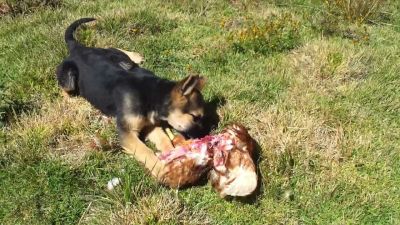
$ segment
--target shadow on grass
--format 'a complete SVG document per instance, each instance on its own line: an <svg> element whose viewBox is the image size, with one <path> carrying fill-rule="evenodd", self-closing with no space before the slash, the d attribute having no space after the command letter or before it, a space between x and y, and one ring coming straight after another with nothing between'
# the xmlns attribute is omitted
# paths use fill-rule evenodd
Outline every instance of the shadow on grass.
<svg viewBox="0 0 400 225"><path fill-rule="evenodd" d="M37 105L32 102L25 102L17 100L16 101L12 101L6 102L2 105L0 105L0 127L9 125L10 124L15 121L16 118L23 113L32 111L37 108Z"/></svg>

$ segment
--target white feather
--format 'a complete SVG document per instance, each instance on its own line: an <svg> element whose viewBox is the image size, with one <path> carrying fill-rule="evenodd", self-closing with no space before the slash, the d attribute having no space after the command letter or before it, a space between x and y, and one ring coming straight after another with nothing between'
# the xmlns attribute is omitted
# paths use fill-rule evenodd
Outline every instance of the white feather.
<svg viewBox="0 0 400 225"><path fill-rule="evenodd" d="M222 194L224 195L235 196L245 196L250 194L256 189L257 185L257 176L255 172L256 171L249 170L241 166L237 168L236 168L230 172L229 178L235 178L235 180L231 183L223 186Z"/></svg>

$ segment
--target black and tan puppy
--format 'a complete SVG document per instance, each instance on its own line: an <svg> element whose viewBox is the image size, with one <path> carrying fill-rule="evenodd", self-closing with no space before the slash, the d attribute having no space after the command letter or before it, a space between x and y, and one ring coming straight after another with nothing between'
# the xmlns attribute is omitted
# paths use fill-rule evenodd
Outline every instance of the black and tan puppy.
<svg viewBox="0 0 400 225"><path fill-rule="evenodd" d="M197 127L204 114L204 101L200 92L204 84L204 79L199 76L189 76L182 80L177 82L159 78L149 71L140 67L132 60L132 56L129 52L113 49L90 48L82 45L76 41L73 34L79 25L94 20L93 18L83 18L72 23L65 32L65 39L70 54L58 67L56 72L59 86L70 95L81 96L106 115L115 116L121 144L124 150L146 166L154 176L160 178L164 172L163 166L153 152L139 138L139 134L146 132L148 139L155 143L157 149L164 151L172 148L171 142L161 127L161 124L166 122L178 131L186 132Z"/></svg>

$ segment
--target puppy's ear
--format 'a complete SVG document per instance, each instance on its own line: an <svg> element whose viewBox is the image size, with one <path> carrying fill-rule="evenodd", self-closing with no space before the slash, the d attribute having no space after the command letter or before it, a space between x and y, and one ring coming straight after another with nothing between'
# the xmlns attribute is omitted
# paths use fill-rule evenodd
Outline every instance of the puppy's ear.
<svg viewBox="0 0 400 225"><path fill-rule="evenodd" d="M178 83L180 90L182 95L185 96L189 95L196 89L200 91L202 90L205 84L205 78L201 76L197 75L190 75Z"/></svg>
<svg viewBox="0 0 400 225"><path fill-rule="evenodd" d="M67 61L63 61L57 68L56 71L56 75L58 82L59 86L66 92L71 95L74 96L79 94L78 79L79 73L76 65L73 61L65 60Z"/></svg>

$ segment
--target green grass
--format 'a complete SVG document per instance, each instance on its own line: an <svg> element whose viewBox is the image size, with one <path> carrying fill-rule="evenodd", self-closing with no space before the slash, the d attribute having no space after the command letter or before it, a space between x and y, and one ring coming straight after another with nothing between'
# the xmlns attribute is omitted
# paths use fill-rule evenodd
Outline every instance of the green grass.
<svg viewBox="0 0 400 225"><path fill-rule="evenodd" d="M24 0L13 13L0 15L0 139L0 224L7 224L400 224L400 77L400 44L400 4L388 1L366 16L365 0L358 0L363 6L359 15L356 7L349 9L343 8L342 1L309 1L305 0L281 1L200 1L177 0L157 1L79 1L75 0L49 1L47 5L38 5L36 0L30 5ZM207 77L208 83L204 93L206 100L223 99L217 111L221 118L217 131L230 122L237 121L246 125L260 147L259 168L262 186L257 194L247 199L222 199L207 185L176 191L159 186L134 159L120 152L114 123L105 121L98 112L81 98L65 99L61 95L54 76L55 68L67 54L63 36L66 26L77 18L90 16L98 18L97 22L79 30L78 38L88 46L115 47L139 52L145 56L145 66L164 78L179 79L192 72L197 72ZM111 192L106 189L107 182L114 177L120 177L123 183ZM100 149L93 145L94 140L101 140L104 145Z"/></svg>

